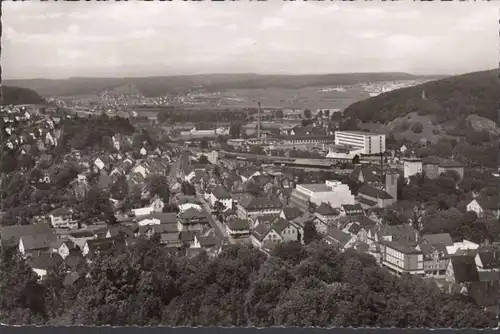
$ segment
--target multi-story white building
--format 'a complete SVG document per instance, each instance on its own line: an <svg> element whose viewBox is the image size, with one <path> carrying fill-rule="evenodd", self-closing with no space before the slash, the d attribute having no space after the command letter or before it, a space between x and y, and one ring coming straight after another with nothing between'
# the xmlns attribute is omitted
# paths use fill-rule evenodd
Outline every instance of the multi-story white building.
<svg viewBox="0 0 500 334"><path fill-rule="evenodd" d="M335 145L348 145L362 150L362 154L375 154L385 152L386 148L386 139L385 135L366 132L360 131L335 131Z"/></svg>
<svg viewBox="0 0 500 334"><path fill-rule="evenodd" d="M348 204L352 205L356 203L354 195L351 192L348 186L337 181L327 181L323 184L298 184L292 192L290 199L293 205L305 211L308 211L308 201L319 206L323 203L327 203L334 208L339 208L343 205Z"/></svg>
<svg viewBox="0 0 500 334"><path fill-rule="evenodd" d="M404 164L404 178L407 179L412 176L423 172L423 164L422 159L411 157L413 158L407 158L403 160Z"/></svg>

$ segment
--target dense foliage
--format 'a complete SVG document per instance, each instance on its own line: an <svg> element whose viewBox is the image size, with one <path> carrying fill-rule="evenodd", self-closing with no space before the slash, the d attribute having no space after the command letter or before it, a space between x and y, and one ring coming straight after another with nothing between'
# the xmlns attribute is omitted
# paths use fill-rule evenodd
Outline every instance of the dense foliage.
<svg viewBox="0 0 500 334"><path fill-rule="evenodd" d="M117 118L110 118L105 115L97 117L65 119L62 124L63 132L59 146L66 152L72 149L78 150L99 149L104 149L108 151L113 151L111 139L115 134L130 135L134 134L135 129L130 123L128 119L116 117Z"/></svg>
<svg viewBox="0 0 500 334"><path fill-rule="evenodd" d="M1 101L2 105L9 105L32 104L40 104L46 101L36 92L30 89L17 87L5 86L1 86Z"/></svg>
<svg viewBox="0 0 500 334"><path fill-rule="evenodd" d="M92 325L241 326L312 326L401 327L482 328L496 325L494 319L463 297L441 293L432 281L426 281L414 276L396 277L377 265L373 257L352 251L340 253L333 248L320 242L314 242L306 246L291 243L278 246L269 258L253 248L245 246L228 246L217 258L210 258L203 253L193 258L172 254L159 246L156 240L143 240L123 253L96 257L88 267L88 276L68 286L61 285L65 274L57 269L40 283L36 283L23 260L11 254L2 254L0 277L0 311L3 321L11 324Z"/></svg>
<svg viewBox="0 0 500 334"><path fill-rule="evenodd" d="M497 69L451 77L389 92L355 103L346 108L344 114L365 122L376 122L387 123L398 117L414 112L437 115L439 123L449 120L458 120L472 114L478 115L494 121L498 123L497 104L500 99L500 86ZM422 99L422 91L426 93L427 99Z"/></svg>

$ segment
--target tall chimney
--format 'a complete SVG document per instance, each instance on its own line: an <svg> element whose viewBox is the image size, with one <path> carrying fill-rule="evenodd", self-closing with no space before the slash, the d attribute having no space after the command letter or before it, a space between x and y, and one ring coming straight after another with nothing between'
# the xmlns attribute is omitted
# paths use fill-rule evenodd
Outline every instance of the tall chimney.
<svg viewBox="0 0 500 334"><path fill-rule="evenodd" d="M260 102L258 102L258 109L257 126L257 138L260 139Z"/></svg>

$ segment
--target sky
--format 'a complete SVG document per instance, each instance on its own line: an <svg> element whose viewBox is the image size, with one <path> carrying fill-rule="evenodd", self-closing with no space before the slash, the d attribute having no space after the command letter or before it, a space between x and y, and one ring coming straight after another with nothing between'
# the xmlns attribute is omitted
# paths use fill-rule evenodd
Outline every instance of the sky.
<svg viewBox="0 0 500 334"><path fill-rule="evenodd" d="M152 76L218 73L312 74L366 72L404 72L416 74L459 74L498 67L498 22L499 6L494 2L438 2L422 3L410 1L390 2L347 2L329 1L317 2L269 0L265 2L243 0L232 2L187 2L175 0L171 2L15 2L2 2L3 25L1 62L3 79L49 78L64 78L76 76L99 77Z"/></svg>

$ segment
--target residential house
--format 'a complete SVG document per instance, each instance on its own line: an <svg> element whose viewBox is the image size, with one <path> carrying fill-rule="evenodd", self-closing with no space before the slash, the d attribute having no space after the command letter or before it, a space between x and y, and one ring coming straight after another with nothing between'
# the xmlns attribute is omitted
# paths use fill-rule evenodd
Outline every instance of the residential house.
<svg viewBox="0 0 500 334"><path fill-rule="evenodd" d="M159 224L140 226L138 228L135 235L136 237L145 236L146 238L150 238L154 235L157 234L162 235L166 233L174 233L174 234L179 232L178 228L177 223L169 223Z"/></svg>
<svg viewBox="0 0 500 334"><path fill-rule="evenodd" d="M333 225L340 215L340 210L336 209L335 209L330 205L327 203L323 202L322 204L317 207L314 214L321 223L326 226L333 226Z"/></svg>
<svg viewBox="0 0 500 334"><path fill-rule="evenodd" d="M298 217L302 215L303 215L304 212L298 208L296 207L284 206L279 215L282 218L289 221L293 220Z"/></svg>
<svg viewBox="0 0 500 334"><path fill-rule="evenodd" d="M302 215L292 220L291 223L297 230L297 241L304 243L304 239L303 238L305 225L310 222L311 223L315 224L315 226L319 226L315 223L316 218L314 215L309 212L304 212Z"/></svg>
<svg viewBox="0 0 500 334"><path fill-rule="evenodd" d="M28 260L28 264L32 269L39 277L39 280L43 280L47 275L50 271L59 266L64 262L61 256L56 253L45 253L43 254L39 254L32 257Z"/></svg>
<svg viewBox="0 0 500 334"><path fill-rule="evenodd" d="M49 216L51 225L53 228L64 229L78 229L78 223L73 218L73 211L70 209L61 207L50 212Z"/></svg>
<svg viewBox="0 0 500 334"><path fill-rule="evenodd" d="M50 246L52 252L60 255L62 259L66 259L70 254L78 254L80 251L79 247L73 242L70 240L58 240L55 242L53 242Z"/></svg>
<svg viewBox="0 0 500 334"><path fill-rule="evenodd" d="M221 246L221 242L213 235L211 234L205 235L195 234L194 237L194 241L193 248L202 248L208 251L213 250L213 249Z"/></svg>
<svg viewBox="0 0 500 334"><path fill-rule="evenodd" d="M230 193L225 189L221 186L215 186L211 191L209 195L209 199L208 199L211 207L213 208L214 207L216 202L218 202L222 203L225 209L228 210L232 210L233 208L233 201Z"/></svg>
<svg viewBox="0 0 500 334"><path fill-rule="evenodd" d="M250 235L250 222L246 219L240 219L236 218L234 219L229 219L226 223L226 231L230 238L234 240L248 238Z"/></svg>
<svg viewBox="0 0 500 334"><path fill-rule="evenodd" d="M334 226L328 226L326 232L324 236L324 240L329 244L336 247L340 250L343 251L348 248L352 247L355 239L350 235L346 233Z"/></svg>
<svg viewBox="0 0 500 334"><path fill-rule="evenodd" d="M179 236L179 232L165 232L160 234L160 244L167 247L172 248L178 248L182 246Z"/></svg>
<svg viewBox="0 0 500 334"><path fill-rule="evenodd" d="M247 168L249 169L246 169L240 173L240 177L243 183L245 183L252 179L253 177L261 175L261 174L258 170L251 168Z"/></svg>
<svg viewBox="0 0 500 334"><path fill-rule="evenodd" d="M475 282L479 282L479 273L477 269L473 254L466 254L464 255L454 255L450 257L450 261L446 270L446 281L453 284L458 284L466 291L468 283Z"/></svg>
<svg viewBox="0 0 500 334"><path fill-rule="evenodd" d="M247 189L252 188L256 189L260 189L263 193L267 194L271 194L273 191L274 187L274 183L271 177L270 177L266 175L258 175L260 176L255 176L250 179L247 183Z"/></svg>
<svg viewBox="0 0 500 334"><path fill-rule="evenodd" d="M6 226L0 227L1 247L17 247L22 236L26 236L43 235L54 233L54 231L49 224L43 223L37 223L39 224L26 225L22 225Z"/></svg>
<svg viewBox="0 0 500 334"><path fill-rule="evenodd" d="M264 216L260 216L254 217L253 222L253 226L252 224L251 228L255 228L257 226L261 224L266 224L270 225L270 224L274 219L278 217L278 215L262 215Z"/></svg>
<svg viewBox="0 0 500 334"><path fill-rule="evenodd" d="M126 247L124 239L118 238L103 238L101 239L95 239L87 240L83 249L82 255L86 257L91 256L97 254L104 254L112 252L116 250L122 250Z"/></svg>
<svg viewBox="0 0 500 334"><path fill-rule="evenodd" d="M199 211L196 207L192 207L186 210L181 210L178 215L178 231L200 231L208 224L208 220L207 215L200 207Z"/></svg>
<svg viewBox="0 0 500 334"><path fill-rule="evenodd" d="M80 250L84 250L83 249L87 240L95 239L93 231L86 230L84 231L79 231L71 232L68 236L68 240L72 241Z"/></svg>
<svg viewBox="0 0 500 334"><path fill-rule="evenodd" d="M238 216L242 219L252 219L258 216L267 215L275 215L279 214L282 208L282 204L277 197L273 195L267 196L262 196L256 197L248 194L238 201L237 208Z"/></svg>
<svg viewBox="0 0 500 334"><path fill-rule="evenodd" d="M279 217L278 217L269 224L259 224L252 230L251 235L251 241L254 246L258 248L262 248L264 244L268 241L274 244L287 241L298 241L299 233L297 229L294 225L287 221Z"/></svg>
<svg viewBox="0 0 500 334"><path fill-rule="evenodd" d="M477 268L478 272L492 271L496 271L496 272L500 271L500 250L496 248L479 248L475 257L475 261Z"/></svg>
<svg viewBox="0 0 500 334"><path fill-rule="evenodd" d="M357 199L359 203L365 209L375 207L384 208L389 206L393 204L395 200L391 195L384 190L379 189L369 185L365 183L358 191L358 197Z"/></svg>
<svg viewBox="0 0 500 334"><path fill-rule="evenodd" d="M364 215L364 211L362 206L359 204L356 204L352 205L342 205L340 208L340 216L349 217L359 216Z"/></svg>
<svg viewBox="0 0 500 334"><path fill-rule="evenodd" d="M381 264L393 272L399 275L406 273L421 276L425 276L424 263L424 254L419 250L413 247L409 243L402 241L381 240L379 243L380 247L380 256Z"/></svg>
<svg viewBox="0 0 500 334"><path fill-rule="evenodd" d="M353 171L350 176L351 179L356 181L360 183L375 184L377 184L381 182L382 178L380 171L375 168L371 166L357 166Z"/></svg>
<svg viewBox="0 0 500 334"><path fill-rule="evenodd" d="M121 237L125 239L129 238L134 236L134 229L126 226L116 225L118 226L111 226L106 228L105 234L105 238L117 238Z"/></svg>
<svg viewBox="0 0 500 334"><path fill-rule="evenodd" d="M416 229L409 225L396 225L392 226L382 225L377 225L373 227L368 229L367 234L367 243L369 247L369 252L373 254L377 255L380 251L379 243L384 240L395 242L400 242L404 244L417 246L419 239L419 233Z"/></svg>
<svg viewBox="0 0 500 334"><path fill-rule="evenodd" d="M467 204L467 211L472 211L476 213L480 217L496 217L496 218L500 217L500 196L492 196L488 197L479 197L474 199Z"/></svg>
<svg viewBox="0 0 500 334"><path fill-rule="evenodd" d="M51 244L57 241L57 235L52 233L48 233L50 234L45 234L27 235L20 238L18 249L20 253L24 256L30 256L50 252L50 248Z"/></svg>

